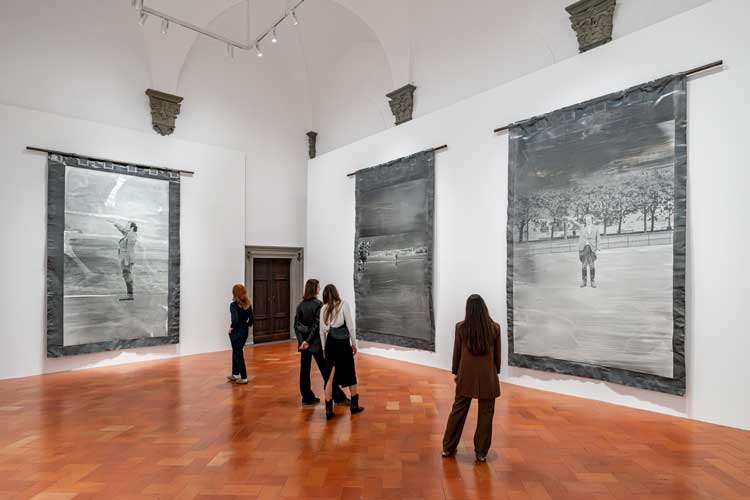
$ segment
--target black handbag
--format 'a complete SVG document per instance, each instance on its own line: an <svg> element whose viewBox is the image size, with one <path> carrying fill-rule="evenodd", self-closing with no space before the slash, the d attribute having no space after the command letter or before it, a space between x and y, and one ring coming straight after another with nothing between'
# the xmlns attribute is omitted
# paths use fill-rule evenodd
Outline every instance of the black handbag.
<svg viewBox="0 0 750 500"><path fill-rule="evenodd" d="M329 336L334 339L341 340L346 340L350 338L350 333L345 321L343 325L339 327L331 327L329 332Z"/></svg>

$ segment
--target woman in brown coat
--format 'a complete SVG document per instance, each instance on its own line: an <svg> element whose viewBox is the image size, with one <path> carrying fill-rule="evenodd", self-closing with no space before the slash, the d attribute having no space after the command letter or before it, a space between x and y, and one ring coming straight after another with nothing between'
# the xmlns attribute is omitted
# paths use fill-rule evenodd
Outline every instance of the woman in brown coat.
<svg viewBox="0 0 750 500"><path fill-rule="evenodd" d="M500 326L491 319L485 302L480 295L472 295L467 299L465 320L456 324L452 371L456 385L455 400L448 421L443 441L443 457L455 455L472 399L479 399L478 422L474 437L475 456L479 462L485 462L491 442L495 399L500 396L500 388L498 376L501 368Z"/></svg>

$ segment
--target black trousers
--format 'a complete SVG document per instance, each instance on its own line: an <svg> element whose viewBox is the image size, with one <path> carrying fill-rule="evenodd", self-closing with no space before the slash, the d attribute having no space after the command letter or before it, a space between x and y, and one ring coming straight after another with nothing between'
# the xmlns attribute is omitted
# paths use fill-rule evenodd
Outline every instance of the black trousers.
<svg viewBox="0 0 750 500"><path fill-rule="evenodd" d="M456 450L459 444L466 418L468 414L472 398L456 395L454 403L448 421L443 441L443 450L452 452ZM474 437L474 443L475 453L486 457L490 447L492 436L492 424L494 413L495 399L478 399L478 417L477 426Z"/></svg>
<svg viewBox="0 0 750 500"><path fill-rule="evenodd" d="M246 379L247 375L246 366L244 358L244 347L249 335L249 331L236 331L229 334L232 348L232 374L236 375L239 374L242 379Z"/></svg>
<svg viewBox="0 0 750 500"><path fill-rule="evenodd" d="M328 377L323 351L311 352L307 350L300 351L301 356L300 373L299 381L300 391L303 401L311 401L316 396L311 389L311 377L310 379L312 360L314 359L317 365L325 383ZM347 399L345 394L340 387L334 385L333 392L333 400L336 402L341 402Z"/></svg>

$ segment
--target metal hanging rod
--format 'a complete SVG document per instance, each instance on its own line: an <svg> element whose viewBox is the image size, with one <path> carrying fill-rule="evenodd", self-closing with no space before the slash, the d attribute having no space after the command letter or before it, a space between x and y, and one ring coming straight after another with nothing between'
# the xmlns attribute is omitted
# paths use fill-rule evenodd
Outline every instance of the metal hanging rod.
<svg viewBox="0 0 750 500"><path fill-rule="evenodd" d="M27 146L27 151L42 152L48 154L53 154L88 160L126 165L155 170L178 173L179 175L193 176L195 172L194 171L173 169L162 167L140 164L124 161L101 158L86 155L82 155L43 148Z"/></svg>
<svg viewBox="0 0 750 500"><path fill-rule="evenodd" d="M723 60L719 60L683 72L678 74L688 77L723 65ZM496 134L507 130L514 125L510 124L505 126L494 129L492 132Z"/></svg>
<svg viewBox="0 0 750 500"><path fill-rule="evenodd" d="M294 12L298 8L303 4L305 0L298 0L294 6L290 8L283 14L276 19L273 24L251 43L245 43L236 41L193 24L152 8L145 5L140 6L141 15L146 14L162 19L196 32L205 36L222 42L230 46L245 50L250 50L254 48L270 34L286 19L291 15L296 20Z"/></svg>
<svg viewBox="0 0 750 500"><path fill-rule="evenodd" d="M448 148L448 145L442 145L431 149L432 152L438 152L444 150ZM347 177L351 177L365 169L360 169L360 170L347 174Z"/></svg>
<svg viewBox="0 0 750 500"><path fill-rule="evenodd" d="M723 66L723 60L718 60L711 63L706 64L681 73L682 75L686 76L690 76L718 67Z"/></svg>

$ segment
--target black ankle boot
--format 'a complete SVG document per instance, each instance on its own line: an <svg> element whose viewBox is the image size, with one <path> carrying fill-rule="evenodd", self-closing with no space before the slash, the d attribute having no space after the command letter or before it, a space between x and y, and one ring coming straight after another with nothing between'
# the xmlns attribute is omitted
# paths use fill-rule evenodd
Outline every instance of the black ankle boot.
<svg viewBox="0 0 750 500"><path fill-rule="evenodd" d="M365 408L360 406L359 403L359 394L351 396L351 400L350 411L352 415L359 413L361 413Z"/></svg>
<svg viewBox="0 0 750 500"><path fill-rule="evenodd" d="M325 403L326 415L326 419L329 420L333 419L334 417L333 401L328 401L328 399Z"/></svg>

